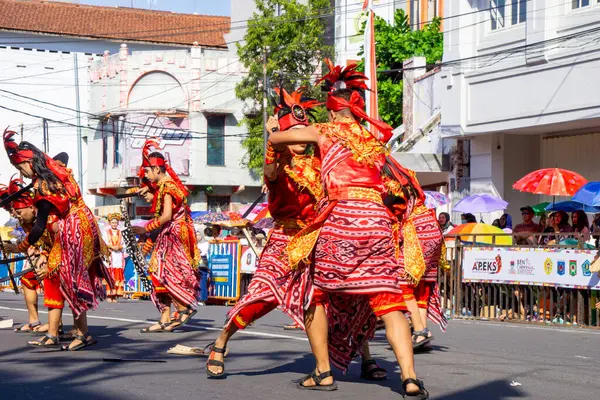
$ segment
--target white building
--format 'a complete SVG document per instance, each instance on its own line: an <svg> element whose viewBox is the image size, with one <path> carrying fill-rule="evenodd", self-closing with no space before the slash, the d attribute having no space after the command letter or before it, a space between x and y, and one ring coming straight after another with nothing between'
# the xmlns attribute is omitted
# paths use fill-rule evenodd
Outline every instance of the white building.
<svg viewBox="0 0 600 400"><path fill-rule="evenodd" d="M56 2L43 2L32 0L0 0L0 116L0 121L18 132L23 131L23 138L44 149L43 126L47 126L47 148L50 154L66 151L70 156L69 166L73 168L75 176L79 178L77 126L81 127L82 141L81 159L84 191L90 187L95 193L101 182L105 171L98 159L102 147L93 148L98 124L95 112L107 111L116 105L122 113L120 98L112 99L106 97L110 88L91 79L90 72L98 61L105 62L105 51L118 56L122 43L126 42L128 52L148 51L155 52L175 50L172 54L188 54L176 56L178 62L184 59L185 68L177 67L176 77L187 67L186 74L191 74L190 47L197 41L200 53L226 53L228 48L224 35L230 30L230 18L113 7L102 7ZM220 90L231 92L232 80L228 71L226 79L215 72L210 89L200 87L201 95L212 96L215 101ZM224 185L231 185L241 172L239 166L231 159L232 153L227 147L226 164L234 172L226 178L217 174L209 174ZM155 75L136 87L131 96L143 96L148 90L172 84L158 79ZM131 66L130 78L146 68L146 57L156 66L156 52L148 56L130 56L139 68ZM0 182L6 182L15 171L2 151L0 158ZM103 205L108 200L88 195L85 200L91 205ZM137 98L136 105L152 108L151 98L142 101ZM116 82L121 89L125 83L134 84L123 79L110 77L111 83ZM223 107L231 107L230 94L225 94ZM206 128L192 123L194 131L206 132ZM77 118L76 92L79 96L80 121ZM225 140L228 147L233 140L239 144L240 136ZM164 54L164 66L169 65L171 57ZM191 88L186 86L186 96L192 96ZM102 85L107 92L100 92L95 89ZM114 74L119 68L114 68L106 73ZM92 95L100 95L102 99L92 99ZM219 193L220 188L214 188L213 194Z"/></svg>
<svg viewBox="0 0 600 400"><path fill-rule="evenodd" d="M442 117L442 137L457 139L470 156L462 174L458 176L452 189L456 191L485 192L499 195L510 203L509 211L514 217L521 206L541 202L548 198L513 191L512 184L529 172L541 168L560 167L578 172L589 180L600 180L600 46L600 0L454 0L445 2L445 22Z"/></svg>
<svg viewBox="0 0 600 400"><path fill-rule="evenodd" d="M241 164L246 153L240 143L247 133L246 128L239 124L243 117L244 103L236 99L234 89L245 73L235 54L225 49L210 49L194 46L187 50L141 51L129 54L127 45L123 44L118 54L111 55L107 53L98 61L90 60L89 72L91 111L95 116L96 131L89 141L90 150L88 167L90 191L99 194L115 194L120 187L127 186L127 179L137 176L141 161L141 148L146 138L157 137L161 139L162 151L168 158L172 167L193 194L189 200L193 210L221 209L229 210L231 205L251 203L260 195L260 179ZM136 208L136 215L146 215L148 206L140 200ZM103 198L104 205L115 204L116 199Z"/></svg>
<svg viewBox="0 0 600 400"><path fill-rule="evenodd" d="M336 63L341 65L360 60L358 54L364 42L364 36L359 34L363 23L366 19L363 9L364 0L333 0L331 4L335 6L335 45ZM413 29L417 29L423 24L435 17L443 16L443 0L373 0L373 9L376 15L384 19L389 23L393 23L395 14L398 9L403 9L406 13Z"/></svg>

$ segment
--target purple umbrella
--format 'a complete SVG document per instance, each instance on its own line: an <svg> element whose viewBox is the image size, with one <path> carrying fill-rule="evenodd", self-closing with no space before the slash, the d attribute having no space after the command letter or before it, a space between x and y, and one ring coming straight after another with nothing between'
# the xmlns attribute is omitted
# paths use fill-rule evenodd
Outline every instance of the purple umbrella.
<svg viewBox="0 0 600 400"><path fill-rule="evenodd" d="M426 198L425 201L425 206L430 209L433 209L444 205L449 203L450 201L448 197L442 193L434 191L425 191Z"/></svg>
<svg viewBox="0 0 600 400"><path fill-rule="evenodd" d="M260 220L260 221L253 225L254 228L259 229L273 229L274 227L274 222L273 218L264 218Z"/></svg>
<svg viewBox="0 0 600 400"><path fill-rule="evenodd" d="M474 194L476 195L471 195L464 198L454 207L454 211L465 213L487 213L500 210L505 210L509 204L502 199L488 194Z"/></svg>

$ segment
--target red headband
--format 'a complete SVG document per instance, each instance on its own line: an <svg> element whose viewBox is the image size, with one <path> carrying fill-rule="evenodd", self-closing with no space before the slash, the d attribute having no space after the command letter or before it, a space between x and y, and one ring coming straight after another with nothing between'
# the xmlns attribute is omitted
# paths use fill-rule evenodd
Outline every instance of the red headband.
<svg viewBox="0 0 600 400"><path fill-rule="evenodd" d="M13 200L12 205L12 209L20 209L30 207L34 205L32 193L29 191L23 193L17 198ZM16 193L20 190L26 185L24 181L18 178L11 180L8 187L8 194L12 195Z"/></svg>
<svg viewBox="0 0 600 400"><path fill-rule="evenodd" d="M178 176L165 159L157 157L149 157L152 152L152 148L160 149L160 144L158 138L152 138L146 140L142 149L143 162L142 163L139 174L140 179L144 178L145 174L143 168L156 166L165 168L166 172L173 180L178 187L184 194L187 198L189 192L185 186L181 181Z"/></svg>
<svg viewBox="0 0 600 400"><path fill-rule="evenodd" d="M358 118L367 121L379 131L383 135L380 139L383 143L387 143L392 135L393 128L383 121L371 118L364 110L365 104L364 100L360 94L356 91L353 91L350 98L350 101L346 101L345 99L335 96L331 93L328 94L326 105L328 109L336 112L346 108L350 110L353 115Z"/></svg>
<svg viewBox="0 0 600 400"><path fill-rule="evenodd" d="M8 130L8 127L4 132L3 137L5 149L10 160L11 164L16 165L28 161L32 159L34 155L32 150L26 149L19 149L17 144L13 137L18 133Z"/></svg>

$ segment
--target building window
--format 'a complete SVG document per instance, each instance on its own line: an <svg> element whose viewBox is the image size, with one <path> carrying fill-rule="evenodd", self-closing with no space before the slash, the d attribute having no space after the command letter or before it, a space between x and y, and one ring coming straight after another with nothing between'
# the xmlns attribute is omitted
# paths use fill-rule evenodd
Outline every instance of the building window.
<svg viewBox="0 0 600 400"><path fill-rule="evenodd" d="M525 22L527 18L527 4L528 0L490 0L490 12L491 30L501 30Z"/></svg>
<svg viewBox="0 0 600 400"><path fill-rule="evenodd" d="M224 148L225 143L224 139L225 127L225 115L217 115L206 118L208 127L207 132L207 165L212 166L225 166L224 155Z"/></svg>
<svg viewBox="0 0 600 400"><path fill-rule="evenodd" d="M231 196L207 195L207 210L211 212L222 212L229 211Z"/></svg>
<svg viewBox="0 0 600 400"><path fill-rule="evenodd" d="M590 0L572 0L572 9L576 9L588 6L590 5Z"/></svg>

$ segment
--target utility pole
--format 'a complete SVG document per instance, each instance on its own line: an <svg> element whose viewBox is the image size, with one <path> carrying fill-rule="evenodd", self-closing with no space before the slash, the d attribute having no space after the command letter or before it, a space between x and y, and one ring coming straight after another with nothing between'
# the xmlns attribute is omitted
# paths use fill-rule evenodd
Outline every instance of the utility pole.
<svg viewBox="0 0 600 400"><path fill-rule="evenodd" d="M268 117L267 108L268 103L267 100L268 96L267 77L267 54L268 48L265 47L263 54L263 130L264 150L264 154L266 154L266 151L268 139L268 134L266 126L267 121Z"/></svg>
<svg viewBox="0 0 600 400"><path fill-rule="evenodd" d="M48 154L49 148L48 127L48 122L45 118L42 120L43 126L43 138L44 152Z"/></svg>
<svg viewBox="0 0 600 400"><path fill-rule="evenodd" d="M76 102L76 113L77 135L77 148L78 170L78 184L83 192L83 172L82 149L82 134L81 125L80 102L79 84L78 69L78 54L73 52L74 68L74 74Z"/></svg>

